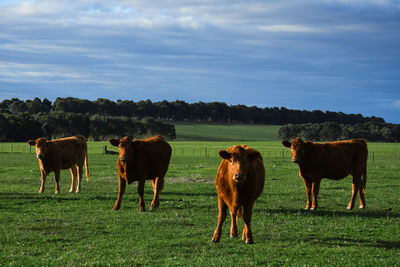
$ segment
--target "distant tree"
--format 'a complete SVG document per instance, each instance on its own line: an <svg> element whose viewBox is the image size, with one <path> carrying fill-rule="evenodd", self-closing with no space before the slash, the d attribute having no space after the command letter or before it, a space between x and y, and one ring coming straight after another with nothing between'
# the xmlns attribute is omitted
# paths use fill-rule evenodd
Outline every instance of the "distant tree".
<svg viewBox="0 0 400 267"><path fill-rule="evenodd" d="M327 140L331 141L338 140L340 136L341 132L341 127L338 123L332 122L329 122L325 123L320 132L321 137L319 137L323 140Z"/></svg>

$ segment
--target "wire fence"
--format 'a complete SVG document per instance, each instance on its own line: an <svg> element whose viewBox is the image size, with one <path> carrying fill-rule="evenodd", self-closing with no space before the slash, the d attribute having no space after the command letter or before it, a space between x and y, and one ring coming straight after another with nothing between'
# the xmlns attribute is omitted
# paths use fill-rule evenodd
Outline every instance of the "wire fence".
<svg viewBox="0 0 400 267"><path fill-rule="evenodd" d="M218 146L202 146L204 147L197 146L193 147L187 146L182 147L172 145L172 156L185 157L219 157L218 152L222 148ZM0 143L0 153L35 153L35 148L25 143ZM263 158L290 158L291 154L290 150L284 148L280 149L271 147L262 148L258 147L257 150L262 154ZM392 159L400 159L400 152L396 151L378 151L380 152L373 151L369 151L369 161L374 161L377 159L391 158ZM118 148L99 144L94 147L89 146L89 153L96 150L96 153L103 153L118 154Z"/></svg>

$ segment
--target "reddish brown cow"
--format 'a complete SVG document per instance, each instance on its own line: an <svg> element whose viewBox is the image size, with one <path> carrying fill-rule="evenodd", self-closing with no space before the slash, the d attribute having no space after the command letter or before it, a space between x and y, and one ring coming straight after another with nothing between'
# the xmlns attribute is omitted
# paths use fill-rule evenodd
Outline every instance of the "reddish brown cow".
<svg viewBox="0 0 400 267"><path fill-rule="evenodd" d="M41 172L41 186L39 192L43 194L46 177L53 170L55 174L55 193L58 194L60 190L59 185L60 169L70 169L72 180L71 187L69 192L74 192L79 193L81 189L81 185L83 169L83 165L85 164L87 181L89 181L88 156L87 155L87 144L84 136L75 136L53 140L47 140L44 138L39 138L35 140L28 140L29 145L36 147L36 152ZM78 175L78 182L75 189L76 179Z"/></svg>
<svg viewBox="0 0 400 267"><path fill-rule="evenodd" d="M109 140L112 145L119 147L119 156L117 164L118 169L119 187L118 197L113 209L116 210L120 209L122 198L125 191L126 183L130 184L135 181L138 181L139 209L141 211L145 211L145 207L143 197L145 180L152 180L152 184L154 192L154 197L150 207L151 211L152 210L159 206L159 192L163 189L164 181L164 177L168 169L172 150L170 145L160 136L155 136L140 140L133 140L129 137L125 137L119 140L115 139L111 139Z"/></svg>
<svg viewBox="0 0 400 267"><path fill-rule="evenodd" d="M223 150L219 151L219 154L222 159L217 172L216 179L216 188L218 196L218 206L219 210L218 223L211 242L219 242L221 235L222 225L227 216L227 208L229 208L231 216L231 224L230 237L238 237L237 221L241 216L245 224L243 229L242 238L246 243L250 244L254 243L252 233L250 226L253 205L255 201L262 193L265 179L265 172L261 155L258 151L245 145L231 146L227 151Z"/></svg>
<svg viewBox="0 0 400 267"><path fill-rule="evenodd" d="M355 139L344 141L322 143L304 142L298 137L291 142L285 140L281 141L284 146L290 148L292 153L292 162L299 164L299 171L300 175L303 179L306 188L307 202L305 209L315 210L318 206L317 197L319 192L320 182L322 178L338 180L350 175L353 177L352 196L346 209L352 209L358 192L360 199L360 208L365 208L366 204L364 195L367 177L367 160L368 154L367 143L365 139ZM311 193L313 198L311 206Z"/></svg>

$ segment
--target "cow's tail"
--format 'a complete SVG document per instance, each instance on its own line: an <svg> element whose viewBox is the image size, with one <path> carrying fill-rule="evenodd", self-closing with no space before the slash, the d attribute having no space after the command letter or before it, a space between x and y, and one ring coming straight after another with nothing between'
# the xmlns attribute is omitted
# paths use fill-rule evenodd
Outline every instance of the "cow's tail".
<svg viewBox="0 0 400 267"><path fill-rule="evenodd" d="M362 187L361 189L363 193L364 193L366 189L367 175L367 170L368 152L368 148L367 141L364 139L359 139L360 141L363 145L364 151L363 151L365 155L363 167L362 176L363 177L362 182Z"/></svg>
<svg viewBox="0 0 400 267"><path fill-rule="evenodd" d="M88 164L88 154L86 149L85 158L85 162L86 176L86 180L89 181L90 179Z"/></svg>
<svg viewBox="0 0 400 267"><path fill-rule="evenodd" d="M362 187L361 189L364 194L366 189L367 175L367 167L365 163L362 175L363 179L362 180Z"/></svg>

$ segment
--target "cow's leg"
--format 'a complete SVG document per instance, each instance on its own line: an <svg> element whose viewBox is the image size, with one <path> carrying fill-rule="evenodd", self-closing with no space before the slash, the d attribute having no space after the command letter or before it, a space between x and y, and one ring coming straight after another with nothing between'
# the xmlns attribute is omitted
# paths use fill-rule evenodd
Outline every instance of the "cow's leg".
<svg viewBox="0 0 400 267"><path fill-rule="evenodd" d="M238 212L240 208L235 206L230 208L231 218L231 222L230 237L233 238L238 236L237 219Z"/></svg>
<svg viewBox="0 0 400 267"><path fill-rule="evenodd" d="M76 183L77 173L76 165L73 165L70 169L71 174L72 178L71 186L69 192L74 192Z"/></svg>
<svg viewBox="0 0 400 267"><path fill-rule="evenodd" d="M214 243L219 242L221 235L222 226L227 216L227 206L226 204L221 197L218 197L218 204L219 212L218 219L218 223L212 239L212 243L213 241Z"/></svg>
<svg viewBox="0 0 400 267"><path fill-rule="evenodd" d="M55 176L55 194L58 194L60 191L59 184L60 174L60 170L58 169L59 170L54 170Z"/></svg>
<svg viewBox="0 0 400 267"><path fill-rule="evenodd" d="M158 177L153 180L152 179L152 184L154 193L154 197L150 207L151 210L155 210L159 205L159 194L163 188L163 177Z"/></svg>
<svg viewBox="0 0 400 267"><path fill-rule="evenodd" d="M242 217L245 225L244 226L243 230L242 239L245 240L247 244L253 244L254 242L251 229L250 227L252 212L252 208L253 204L251 204L243 207L243 213Z"/></svg>
<svg viewBox="0 0 400 267"><path fill-rule="evenodd" d="M79 193L81 189L81 185L83 173L83 165L79 165L81 166L77 166L78 174L78 176L76 188L76 193Z"/></svg>
<svg viewBox="0 0 400 267"><path fill-rule="evenodd" d="M121 205L122 197L125 191L126 185L126 181L120 177L119 176L118 182L119 180L119 186L118 197L113 208L113 210L119 210Z"/></svg>
<svg viewBox="0 0 400 267"><path fill-rule="evenodd" d="M39 192L39 193L43 193L45 189L45 183L47 175L44 171L45 170L41 170L41 186Z"/></svg>
<svg viewBox="0 0 400 267"><path fill-rule="evenodd" d="M320 183L321 180L319 179L315 179L315 182L312 183L312 190L313 200L311 208L311 210L314 210L318 208L318 201L317 199L319 191Z"/></svg>
<svg viewBox="0 0 400 267"><path fill-rule="evenodd" d="M349 203L347 207L347 209L351 210L352 209L354 208L355 200L357 193L360 192L361 188L361 175L353 175L352 193L352 195ZM361 202L361 197L360 200Z"/></svg>
<svg viewBox="0 0 400 267"><path fill-rule="evenodd" d="M145 211L145 206L143 197L144 193L144 191L145 179L140 179L138 182L138 187L139 203L139 210L141 211Z"/></svg>
<svg viewBox="0 0 400 267"><path fill-rule="evenodd" d="M303 178L304 184L305 184L306 192L307 201L306 205L305 210L309 210L311 205L311 198L312 186L312 182L308 181L307 180Z"/></svg>

